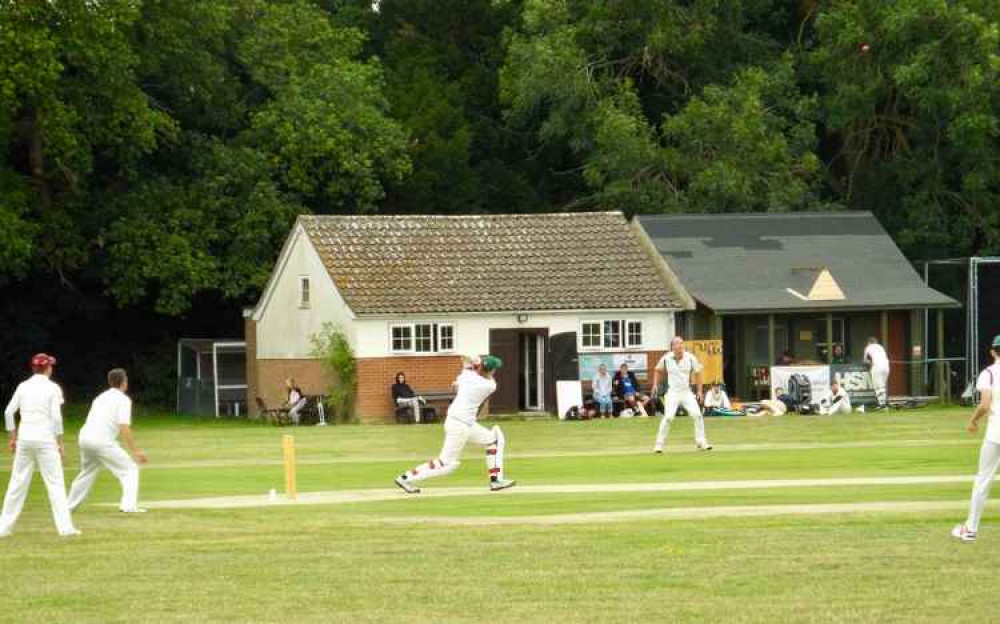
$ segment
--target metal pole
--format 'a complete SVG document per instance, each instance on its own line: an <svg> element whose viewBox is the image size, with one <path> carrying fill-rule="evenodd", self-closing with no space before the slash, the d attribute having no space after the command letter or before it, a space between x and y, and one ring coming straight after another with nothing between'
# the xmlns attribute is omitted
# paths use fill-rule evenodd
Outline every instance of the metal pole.
<svg viewBox="0 0 1000 624"><path fill-rule="evenodd" d="M926 361L930 352L929 349L929 308L924 308L923 338L924 360ZM928 384L929 367L926 363L921 366L922 374L922 387L926 388ZM929 279L929 272L930 262L924 262L924 276L925 284L930 288Z"/></svg>
<svg viewBox="0 0 1000 624"><path fill-rule="evenodd" d="M944 309L938 309L937 314L937 357L939 361L935 363L936 369L936 391L945 403L950 403L950 394L941 396L945 389L945 379L944 377L946 370L943 360L945 356L944 341Z"/></svg>
<svg viewBox="0 0 1000 624"><path fill-rule="evenodd" d="M775 347L775 323L774 314L768 314L768 346L769 360L767 364L768 367L772 366L776 360Z"/></svg>
<svg viewBox="0 0 1000 624"><path fill-rule="evenodd" d="M833 334L833 314L828 312L826 320L827 346L827 359L828 365L832 365L833 361L833 347L834 343Z"/></svg>
<svg viewBox="0 0 1000 624"><path fill-rule="evenodd" d="M218 353L217 351L218 347L216 343L213 343L212 349L213 365L213 382L215 417L219 419L219 395L218 372Z"/></svg>

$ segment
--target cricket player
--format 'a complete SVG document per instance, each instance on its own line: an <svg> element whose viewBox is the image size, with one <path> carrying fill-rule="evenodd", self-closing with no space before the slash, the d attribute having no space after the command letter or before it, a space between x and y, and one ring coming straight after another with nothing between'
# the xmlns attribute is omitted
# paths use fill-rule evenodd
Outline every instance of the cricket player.
<svg viewBox="0 0 1000 624"><path fill-rule="evenodd" d="M833 378L831 382L830 395L820 402L820 414L825 415L844 414L848 414L852 412L852 407L850 398L837 379Z"/></svg>
<svg viewBox="0 0 1000 624"><path fill-rule="evenodd" d="M0 537L9 537L26 501L36 464L45 483L54 520L59 536L71 536L81 534L73 525L66 497L62 460L63 452L62 391L50 378L57 359L42 352L31 358L33 376L19 385L5 410L5 423L9 436L9 447L15 455L8 488L0 515ZM20 426L15 426L14 414L20 412Z"/></svg>
<svg viewBox="0 0 1000 624"><path fill-rule="evenodd" d="M698 404L703 400L703 387L701 379L702 366L694 355L685 351L682 337L674 337L671 343L671 351L663 356L654 369L653 386L654 395L659 387L660 373L665 372L668 379L668 389L664 397L664 412L659 428L653 453L662 453L665 444L678 407L682 406L695 422L695 441L698 449L707 451L713 448L706 438L703 416ZM697 396L691 390L692 383L696 386Z"/></svg>
<svg viewBox="0 0 1000 624"><path fill-rule="evenodd" d="M139 469L137 463L143 464L148 462L148 457L136 444L131 428L132 400L127 396L128 378L125 370L115 368L107 374L109 388L93 401L85 423L79 434L81 468L70 489L68 501L70 509L75 512L86 498L96 479L102 464L120 481L122 491L119 510L126 513L143 513L147 510L138 506ZM120 434L131 452L131 457L122 448L117 441Z"/></svg>
<svg viewBox="0 0 1000 624"><path fill-rule="evenodd" d="M887 386L890 373L890 363L886 351L874 336L868 339L868 344L864 352L864 359L869 368L877 401L880 408L888 407L888 397Z"/></svg>
<svg viewBox="0 0 1000 624"><path fill-rule="evenodd" d="M971 418L967 428L970 433L977 433L980 419L988 415L988 422L985 436L980 451L978 470L972 492L969 513L965 523L954 527L950 535L964 542L971 542L976 539L982 514L986 504L992 482L1000 465L1000 334L993 339L990 351L994 363L980 373L976 387L980 394L980 401Z"/></svg>
<svg viewBox="0 0 1000 624"><path fill-rule="evenodd" d="M454 383L457 389L456 396L449 407L444 425L445 440L438 458L430 460L397 477L394 482L406 492L412 494L421 492L415 483L428 478L443 476L451 473L459 467L461 453L467 441L471 440L486 447L486 457L491 491L498 491L515 486L515 481L504 479L503 466L505 439L501 429L497 426L487 429L476 422L478 411L483 404L496 389L493 373L502 366L502 361L494 356L487 355L480 358L473 358L463 369Z"/></svg>

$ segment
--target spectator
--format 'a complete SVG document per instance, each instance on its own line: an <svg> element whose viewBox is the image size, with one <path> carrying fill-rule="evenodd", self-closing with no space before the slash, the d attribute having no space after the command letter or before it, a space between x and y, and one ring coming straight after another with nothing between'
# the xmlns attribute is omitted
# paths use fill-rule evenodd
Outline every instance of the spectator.
<svg viewBox="0 0 1000 624"><path fill-rule="evenodd" d="M639 385L635 374L629 371L627 363L622 363L618 372L613 377L612 383L615 395L623 402L623 410L628 409L632 413L644 417L648 416L645 407L649 401L649 397L639 392Z"/></svg>
<svg viewBox="0 0 1000 624"><path fill-rule="evenodd" d="M879 408L884 410L888 405L888 397L887 386L890 373L890 364L888 356L883 346L879 342L875 336L869 338L864 354L864 360L869 369Z"/></svg>
<svg viewBox="0 0 1000 624"><path fill-rule="evenodd" d="M704 399L705 416L719 415L723 414L723 410L727 411L731 411L731 403L726 392L720 383L711 384L710 388Z"/></svg>
<svg viewBox="0 0 1000 624"><path fill-rule="evenodd" d="M293 378L287 378L285 382L287 393L287 400L284 407L288 410L289 417L293 425L299 425L301 410L305 407L307 400Z"/></svg>
<svg viewBox="0 0 1000 624"><path fill-rule="evenodd" d="M830 396L822 400L820 404L820 414L829 415L843 413L852 413L852 408L850 398L844 389L839 384L838 380L835 378L831 381Z"/></svg>
<svg viewBox="0 0 1000 624"><path fill-rule="evenodd" d="M846 357L843 344L839 343L835 343L833 349L832 364L842 364L846 363Z"/></svg>
<svg viewBox="0 0 1000 624"><path fill-rule="evenodd" d="M784 350L779 356L776 361L774 365L781 366L788 366L794 364L794 359L791 354L789 350Z"/></svg>
<svg viewBox="0 0 1000 624"><path fill-rule="evenodd" d="M421 420L421 416L422 406L426 404L426 400L421 396L416 395L410 385L406 383L405 373L401 371L396 374L394 383L391 389L393 402L396 407L403 408L408 406L412 411L414 422L419 424Z"/></svg>
<svg viewBox="0 0 1000 624"><path fill-rule="evenodd" d="M612 391L612 378L608 373L606 364L601 363L592 381L592 390L593 400L596 402L601 418L611 418L613 410Z"/></svg>

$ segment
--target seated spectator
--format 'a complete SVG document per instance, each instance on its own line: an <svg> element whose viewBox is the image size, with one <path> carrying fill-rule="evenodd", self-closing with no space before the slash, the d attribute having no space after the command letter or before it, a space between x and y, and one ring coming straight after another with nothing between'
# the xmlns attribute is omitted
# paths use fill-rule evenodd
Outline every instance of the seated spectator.
<svg viewBox="0 0 1000 624"><path fill-rule="evenodd" d="M836 378L831 381L830 395L822 400L820 404L820 414L827 415L845 413L852 413L852 407L849 395L845 391Z"/></svg>
<svg viewBox="0 0 1000 624"><path fill-rule="evenodd" d="M839 343L835 343L833 347L832 364L844 364L846 361L846 357L843 344Z"/></svg>
<svg viewBox="0 0 1000 624"><path fill-rule="evenodd" d="M628 370L628 365L623 363L613 379L612 384L615 395L623 402L623 412L629 409L629 413L643 417L647 417L646 406L650 400L649 396L644 395L639 392L640 387L635 374Z"/></svg>
<svg viewBox="0 0 1000 624"><path fill-rule="evenodd" d="M611 418L613 411L612 388L612 378L608 373L606 365L602 363L599 367L598 371L592 380L592 393L593 399L597 406L601 418Z"/></svg>
<svg viewBox="0 0 1000 624"><path fill-rule="evenodd" d="M408 407L412 410L414 422L419 424L421 420L421 416L422 406L426 404L426 400L422 396L418 396L406 382L405 372L398 372L395 377L395 382L391 388L393 402L396 407Z"/></svg>
<svg viewBox="0 0 1000 624"><path fill-rule="evenodd" d="M285 382L287 393L287 400L284 408L288 410L289 417L293 425L299 425L300 419L300 413L307 403L307 398L305 397L293 378L287 378Z"/></svg>
<svg viewBox="0 0 1000 624"><path fill-rule="evenodd" d="M780 354L775 363L775 365L780 366L788 366L794 364L794 359L790 351L786 350Z"/></svg>
<svg viewBox="0 0 1000 624"><path fill-rule="evenodd" d="M703 403L705 416L736 415L740 413L733 410L728 396L721 383L713 383L706 394Z"/></svg>

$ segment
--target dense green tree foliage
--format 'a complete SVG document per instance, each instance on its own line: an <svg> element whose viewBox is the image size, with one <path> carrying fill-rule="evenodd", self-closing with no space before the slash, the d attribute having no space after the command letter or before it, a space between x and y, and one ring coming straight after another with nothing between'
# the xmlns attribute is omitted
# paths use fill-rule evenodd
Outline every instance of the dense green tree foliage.
<svg viewBox="0 0 1000 624"><path fill-rule="evenodd" d="M255 301L295 216L304 213L449 213L621 209L627 213L872 209L913 258L1000 253L1000 5L990 0L386 0L61 0L0 0L0 273L1 355L53 345L77 319L137 318L160 329L140 329L120 352L135 353L170 342L175 331L199 317L204 331L239 334L239 307Z"/></svg>

